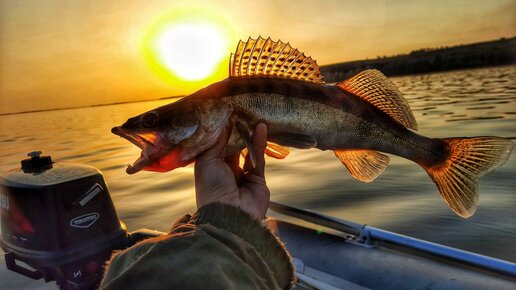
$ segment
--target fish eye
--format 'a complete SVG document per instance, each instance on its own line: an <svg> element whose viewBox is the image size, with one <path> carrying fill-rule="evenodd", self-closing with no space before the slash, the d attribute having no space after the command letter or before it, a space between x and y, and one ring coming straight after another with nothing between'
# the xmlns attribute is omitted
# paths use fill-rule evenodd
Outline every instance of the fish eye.
<svg viewBox="0 0 516 290"><path fill-rule="evenodd" d="M159 120L159 115L155 112L147 112L149 113L145 113L141 118L141 124L146 128L151 128L157 125Z"/></svg>

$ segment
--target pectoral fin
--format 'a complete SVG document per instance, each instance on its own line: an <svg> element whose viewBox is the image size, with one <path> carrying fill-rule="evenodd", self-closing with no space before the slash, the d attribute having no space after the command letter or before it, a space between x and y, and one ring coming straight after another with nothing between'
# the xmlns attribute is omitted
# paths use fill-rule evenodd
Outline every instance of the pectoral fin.
<svg viewBox="0 0 516 290"><path fill-rule="evenodd" d="M264 153L273 158L279 159L283 159L290 153L290 149L289 147L285 147L271 142L267 142L267 146Z"/></svg>
<svg viewBox="0 0 516 290"><path fill-rule="evenodd" d="M313 148L318 144L315 138L311 136L303 134L291 133L280 133L282 134L269 135L269 139L283 146L292 147L300 149L308 149Z"/></svg>
<svg viewBox="0 0 516 290"><path fill-rule="evenodd" d="M389 163L389 157L376 151L370 150L335 150L334 153L346 167L354 178L364 182L370 182L380 175Z"/></svg>
<svg viewBox="0 0 516 290"><path fill-rule="evenodd" d="M255 168L256 166L256 155L253 144L252 139L252 135L253 131L251 129L249 125L246 121L242 119L238 119L235 124L236 127L239 134L244 142L247 149L247 150L252 167Z"/></svg>

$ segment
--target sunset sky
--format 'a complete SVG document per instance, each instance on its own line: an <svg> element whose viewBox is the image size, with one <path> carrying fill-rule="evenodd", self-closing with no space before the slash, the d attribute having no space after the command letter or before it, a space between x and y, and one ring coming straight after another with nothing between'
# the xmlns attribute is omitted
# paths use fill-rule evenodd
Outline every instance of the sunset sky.
<svg viewBox="0 0 516 290"><path fill-rule="evenodd" d="M389 1L311 1L307 0L287 1L263 0L257 1L229 0L221 1L101 0L97 1L25 0L24 1L0 1L0 113L14 112L158 98L191 93L195 90L227 75L227 59L239 40L260 35L286 41L317 60L319 65L409 52L414 49L445 46L516 36L516 0L422 1L397 0ZM169 27L190 31L190 35L205 33L209 43L193 42L201 45L169 54L167 46L155 47L156 43L173 35ZM187 67L189 59L205 58L214 71L198 80L186 80L192 71L185 70L171 77L166 70L175 64ZM195 26L198 21L208 26ZM214 50L213 57L205 49Z"/></svg>

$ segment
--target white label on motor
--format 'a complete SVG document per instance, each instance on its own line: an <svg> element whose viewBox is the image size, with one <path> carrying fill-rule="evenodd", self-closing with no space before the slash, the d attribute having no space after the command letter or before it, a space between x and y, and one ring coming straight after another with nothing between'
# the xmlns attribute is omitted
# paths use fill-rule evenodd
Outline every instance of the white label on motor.
<svg viewBox="0 0 516 290"><path fill-rule="evenodd" d="M5 209L8 210L9 210L9 201L8 196L4 195L5 194L0 194L0 206Z"/></svg>
<svg viewBox="0 0 516 290"><path fill-rule="evenodd" d="M79 203L82 207L96 196L103 190L102 186L97 183L95 183L85 194L81 201Z"/></svg>
<svg viewBox="0 0 516 290"><path fill-rule="evenodd" d="M89 227L98 220L100 216L97 212L92 212L94 213L90 213L73 218L70 222L70 226L78 228L87 228Z"/></svg>

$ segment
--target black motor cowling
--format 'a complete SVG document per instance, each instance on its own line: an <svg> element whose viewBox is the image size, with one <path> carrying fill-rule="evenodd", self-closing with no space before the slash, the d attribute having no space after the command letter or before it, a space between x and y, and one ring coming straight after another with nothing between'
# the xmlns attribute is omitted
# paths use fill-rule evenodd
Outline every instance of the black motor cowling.
<svg viewBox="0 0 516 290"><path fill-rule="evenodd" d="M101 172L93 167L77 164L60 162L54 163L49 156L40 156L41 152L32 152L29 159L22 160L22 168L10 170L0 176L1 239L0 245L5 252L5 258L8 269L35 279L45 278L46 282L55 280L62 289L91 289L96 287L102 277L103 265L114 249L126 248L131 242L125 227L118 217ZM16 261L21 261L34 269L29 269Z"/></svg>

